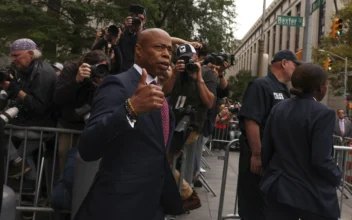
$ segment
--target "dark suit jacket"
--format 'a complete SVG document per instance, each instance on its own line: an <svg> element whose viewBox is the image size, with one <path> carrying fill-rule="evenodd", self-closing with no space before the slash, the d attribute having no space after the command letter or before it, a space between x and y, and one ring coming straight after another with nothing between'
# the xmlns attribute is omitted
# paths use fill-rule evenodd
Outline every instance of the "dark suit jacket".
<svg viewBox="0 0 352 220"><path fill-rule="evenodd" d="M265 172L261 185L261 189L267 196L271 196L279 202L324 216L329 217L338 217L340 213L336 192L336 188L339 184L341 179L341 172L332 158L333 146L333 138L332 136L335 123L335 112L328 107L314 100L311 95L307 95L302 98L292 98L278 103L272 110L265 129L261 152L262 156L262 161Z"/></svg>
<svg viewBox="0 0 352 220"><path fill-rule="evenodd" d="M347 118L344 119L345 128L344 126L345 130L344 135L341 137L352 137L352 125L351 121ZM339 121L341 119L337 118L335 121L334 134L338 136L341 136L340 124Z"/></svg>
<svg viewBox="0 0 352 220"><path fill-rule="evenodd" d="M117 220L153 220L158 209L162 208L166 214L183 214L182 201L167 159L164 144L160 109L140 116L133 129L127 120L125 106L125 100L133 95L141 76L133 67L126 72L116 75L106 77L98 89L94 99L90 118L80 141L79 152L83 160L88 161L101 160L97 178L76 216L75 220ZM170 110L170 135L174 132L174 119Z"/></svg>

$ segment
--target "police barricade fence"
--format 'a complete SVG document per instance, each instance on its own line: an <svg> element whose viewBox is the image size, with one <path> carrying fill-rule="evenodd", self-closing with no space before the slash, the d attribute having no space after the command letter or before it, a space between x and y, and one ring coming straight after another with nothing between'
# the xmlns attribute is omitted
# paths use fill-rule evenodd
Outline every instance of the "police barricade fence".
<svg viewBox="0 0 352 220"><path fill-rule="evenodd" d="M7 154L5 160L5 184L11 187L16 193L16 201L12 198L12 202L16 204L16 210L20 212L33 212L33 220L37 219L37 213L47 213L50 215L60 216L61 213L71 214L71 218L73 218L84 198L88 192L95 175L98 170L100 160L88 163L79 158L79 154L75 157L74 168L74 173L71 173L73 184L70 189L71 195L68 208L62 208L57 209L53 207L52 198L54 187L61 179L59 168L59 161L58 154L61 135L66 135L66 140L69 144L70 149L77 145L82 131L58 128L40 127L23 127L7 124L5 127L5 147ZM195 155L199 145L201 145L203 140L199 137L197 141L183 148L182 153L182 160L180 167L179 189L181 194L182 188L182 179L185 179L188 183L192 183L195 159ZM14 150L18 152L18 154L22 159L19 175L13 178L8 178L9 172L13 158L11 156ZM175 173L177 159L180 156L176 155L173 160L172 169ZM4 206L3 212L11 209ZM28 171L27 162L32 169ZM176 219L169 215L168 219ZM6 220L12 220L12 218L6 218ZM67 165L64 169L66 173ZM29 196L32 200L28 201Z"/></svg>
<svg viewBox="0 0 352 220"><path fill-rule="evenodd" d="M37 212L41 212L52 213L57 211L51 206L53 188L59 178L58 162L57 155L60 135L66 135L69 139L69 149L73 146L74 136L79 136L81 131L57 128L41 127L21 127L8 124L5 127L5 137L4 144L7 154L5 160L5 184L12 188L16 193L16 210L22 212L33 212L33 219L36 219ZM11 173L11 179L9 176L11 169L16 169L11 165L14 160L18 160L18 157L23 158L20 161L20 167L15 174Z"/></svg>

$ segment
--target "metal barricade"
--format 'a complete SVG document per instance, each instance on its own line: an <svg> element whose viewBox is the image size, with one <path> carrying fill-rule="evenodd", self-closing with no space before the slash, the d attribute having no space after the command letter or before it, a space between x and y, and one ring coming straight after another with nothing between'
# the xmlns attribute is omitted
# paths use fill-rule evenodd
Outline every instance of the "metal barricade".
<svg viewBox="0 0 352 220"><path fill-rule="evenodd" d="M346 176L346 171L351 169L352 157L351 158L352 151L352 147L346 146L336 146L335 144L334 149L334 154L335 160L342 171L342 178L341 185L337 188L341 191L340 200L340 212L342 215L342 207L344 198L348 199L348 198L345 193L346 189L352 196L351 191L352 193L352 187L350 177L352 176Z"/></svg>
<svg viewBox="0 0 352 220"><path fill-rule="evenodd" d="M230 219L240 219L240 218L237 213L237 200L238 202L237 193L237 189L236 192L235 201L234 214L231 214L227 216L222 216L224 203L226 186L227 179L227 175L229 163L229 158L230 146L233 144L238 143L239 139L235 139L233 140L228 142L225 148L225 155L223 156L219 156L218 158L225 161L224 162L223 171L221 185L220 199L219 204L218 215L217 220Z"/></svg>
<svg viewBox="0 0 352 220"><path fill-rule="evenodd" d="M50 203L52 190L54 185L58 179L57 152L58 152L59 137L62 133L70 136L70 149L72 145L73 136L80 135L81 131L65 129L44 127L22 127L11 125L6 125L5 128L7 152L5 176L5 184L11 187L16 193L18 198L16 210L22 212L33 212L33 220L35 220L37 212L42 212L51 213L55 212ZM21 170L17 178L13 179L8 178L10 162L14 160L13 155L19 155L22 159L21 164L22 162ZM22 198L26 196L32 198L26 201ZM14 143L19 142L19 147L17 150ZM37 159L37 164L33 163L35 155ZM40 198L44 198L44 202L39 202ZM29 163L30 159L32 160L32 164ZM27 183L29 182L34 183L33 185ZM29 173L28 165L31 169ZM32 167L29 165L35 165ZM46 198L48 202L45 202Z"/></svg>

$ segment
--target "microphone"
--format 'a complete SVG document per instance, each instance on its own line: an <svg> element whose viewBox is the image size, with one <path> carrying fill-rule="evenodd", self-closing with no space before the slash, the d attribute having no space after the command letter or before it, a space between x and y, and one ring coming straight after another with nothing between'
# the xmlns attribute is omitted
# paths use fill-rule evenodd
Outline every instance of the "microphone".
<svg viewBox="0 0 352 220"><path fill-rule="evenodd" d="M11 107L13 108L10 108L1 114L0 113L0 118L6 123L7 123L12 119L18 115L19 111L20 110L16 107Z"/></svg>

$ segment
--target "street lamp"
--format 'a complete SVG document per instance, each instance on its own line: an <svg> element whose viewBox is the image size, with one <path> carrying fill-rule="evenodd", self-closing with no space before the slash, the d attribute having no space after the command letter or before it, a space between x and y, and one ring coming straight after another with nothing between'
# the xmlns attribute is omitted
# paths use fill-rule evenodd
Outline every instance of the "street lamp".
<svg viewBox="0 0 352 220"><path fill-rule="evenodd" d="M319 49L320 52L323 52L328 53L328 54L343 60L345 61L345 66L344 81L344 97L346 101L347 99L347 72L348 58L346 57L344 58L340 56L329 51L326 51L322 49Z"/></svg>

